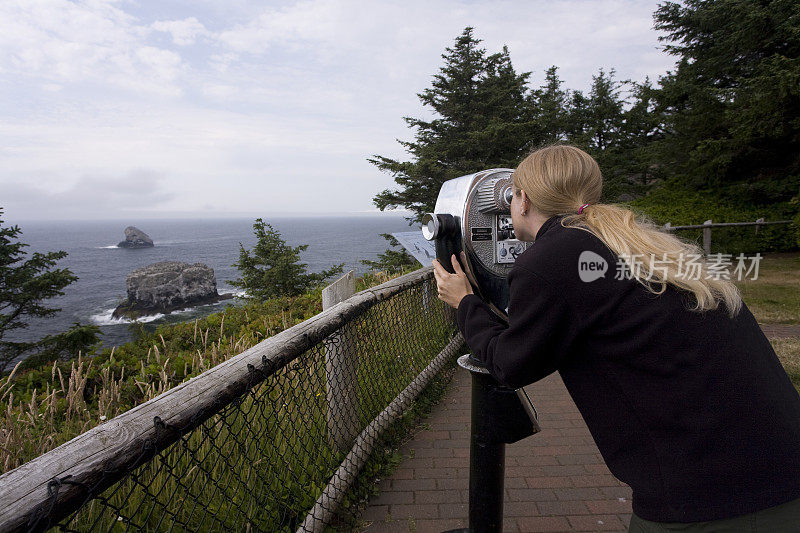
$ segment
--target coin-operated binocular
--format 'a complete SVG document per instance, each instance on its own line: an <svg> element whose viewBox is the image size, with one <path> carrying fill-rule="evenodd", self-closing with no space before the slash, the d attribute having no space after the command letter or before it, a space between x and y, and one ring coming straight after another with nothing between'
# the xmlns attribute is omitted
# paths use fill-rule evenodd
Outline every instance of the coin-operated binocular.
<svg viewBox="0 0 800 533"><path fill-rule="evenodd" d="M451 255L457 256L476 293L502 318L506 320L509 298L507 277L517 257L526 249L527 244L516 239L510 213L512 194L512 169L491 169L447 181L442 185L434 212L424 215L422 233L425 238L434 242L437 260L452 273ZM472 373L470 484L469 531L502 531L505 446L540 431L534 406L523 389L512 389L499 384L479 362L466 355L459 358L459 364ZM465 251L465 261L460 258L460 251Z"/></svg>
<svg viewBox="0 0 800 533"><path fill-rule="evenodd" d="M491 169L450 180L443 184L436 203L435 212L424 215L422 233L425 238L435 242L437 259L448 270L452 272L450 255L465 251L466 264L461 265L469 277L475 291L503 318L508 305L509 295L506 278L516 259L528 245L516 239L510 214L512 191L512 169Z"/></svg>

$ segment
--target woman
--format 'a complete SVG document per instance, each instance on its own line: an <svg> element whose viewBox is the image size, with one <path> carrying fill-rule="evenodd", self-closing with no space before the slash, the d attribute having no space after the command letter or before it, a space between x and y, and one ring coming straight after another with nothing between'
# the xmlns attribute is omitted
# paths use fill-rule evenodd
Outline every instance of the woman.
<svg viewBox="0 0 800 533"><path fill-rule="evenodd" d="M800 398L750 311L742 302L736 286L702 260L701 249L636 219L634 213L619 206L599 204L603 181L597 163L586 153L572 146L555 145L532 152L514 171L511 215L517 238L534 243L519 257L509 275L510 298L508 324L496 316L472 289L453 255L454 275L434 263L440 299L457 309L457 323L473 353L499 382L518 388L558 371L583 417L610 471L633 489L631 531L800 531Z"/></svg>

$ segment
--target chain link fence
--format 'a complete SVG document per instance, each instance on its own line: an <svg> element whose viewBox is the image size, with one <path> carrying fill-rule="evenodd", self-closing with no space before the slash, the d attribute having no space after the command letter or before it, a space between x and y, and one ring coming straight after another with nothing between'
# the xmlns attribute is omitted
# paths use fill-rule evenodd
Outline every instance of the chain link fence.
<svg viewBox="0 0 800 533"><path fill-rule="evenodd" d="M40 530L56 527L65 531L322 531L334 518L339 504L366 461L380 435L397 419L436 373L451 361L464 341L455 330L453 312L437 298L431 268L425 268L360 293L309 320L271 338L207 372L0 477L0 530Z"/></svg>

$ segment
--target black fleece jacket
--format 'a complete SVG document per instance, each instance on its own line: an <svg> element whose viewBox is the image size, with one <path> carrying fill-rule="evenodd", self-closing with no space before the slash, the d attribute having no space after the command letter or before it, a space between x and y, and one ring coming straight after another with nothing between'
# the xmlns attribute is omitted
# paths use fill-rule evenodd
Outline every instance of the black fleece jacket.
<svg viewBox="0 0 800 533"><path fill-rule="evenodd" d="M800 398L751 312L746 306L731 320L724 304L714 311L696 312L688 311L689 293L670 286L660 295L654 295L637 282L617 275L617 257L602 241L584 229L561 227L559 215L546 220L532 244L517 260L508 278L510 289L509 324L500 320L478 296L469 295L460 302L457 313L458 326L475 355L498 381L517 388L558 371L584 419L608 467L615 476L633 488L633 511L644 519L666 522L694 522L733 517L778 505L800 497ZM596 269L606 262L606 272L593 281L583 281L579 275L579 260L593 260Z"/></svg>

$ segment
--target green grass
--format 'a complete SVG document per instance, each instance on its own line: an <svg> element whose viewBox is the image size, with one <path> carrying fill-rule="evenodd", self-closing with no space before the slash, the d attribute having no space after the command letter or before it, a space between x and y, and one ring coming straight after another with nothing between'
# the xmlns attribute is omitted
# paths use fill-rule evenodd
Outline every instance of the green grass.
<svg viewBox="0 0 800 533"><path fill-rule="evenodd" d="M765 255L760 264L758 279L754 280L749 279L736 283L741 291L743 299L754 315L759 323L800 324L800 253L773 253Z"/></svg>
<svg viewBox="0 0 800 533"><path fill-rule="evenodd" d="M799 391L800 389L800 339L796 338L775 338L770 341L792 382Z"/></svg>

